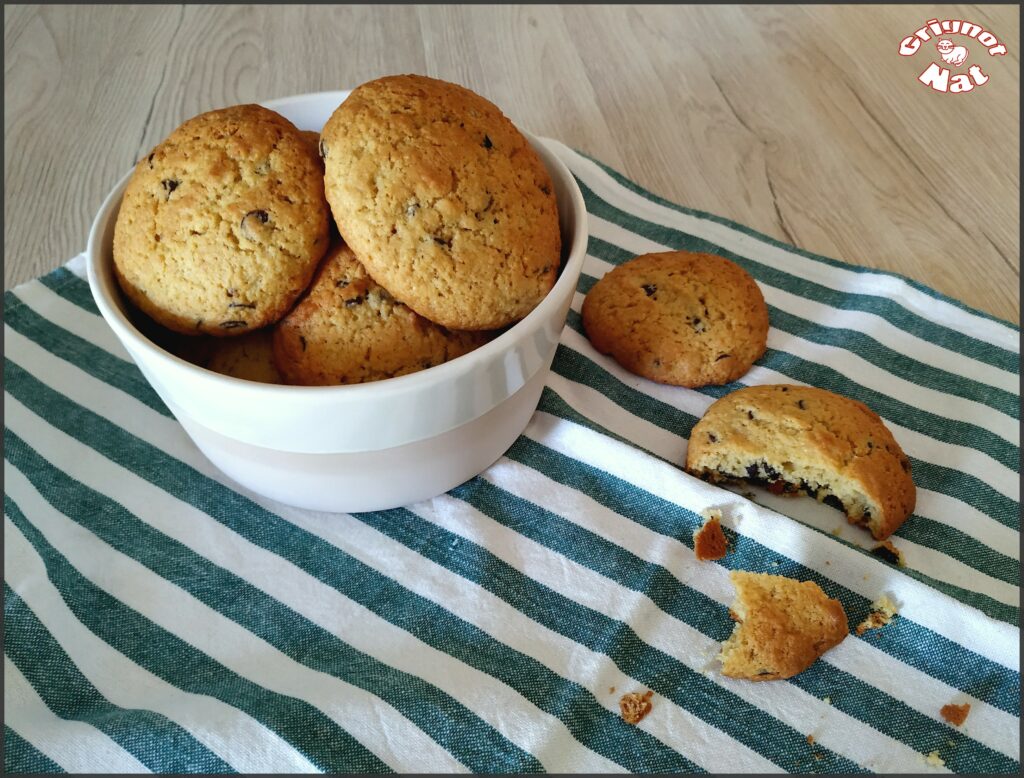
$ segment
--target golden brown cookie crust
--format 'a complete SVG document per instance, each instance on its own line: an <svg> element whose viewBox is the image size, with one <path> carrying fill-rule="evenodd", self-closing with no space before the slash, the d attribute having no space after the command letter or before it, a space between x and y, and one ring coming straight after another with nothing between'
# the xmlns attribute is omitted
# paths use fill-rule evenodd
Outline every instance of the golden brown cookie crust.
<svg viewBox="0 0 1024 778"><path fill-rule="evenodd" d="M654 381L693 388L706 385L728 383L744 375L765 350L768 327L768 310L756 282L737 264L717 255L675 251L641 255L613 269L595 284L585 298L581 315L587 336L598 351L612 356L618 363L631 372Z"/></svg>
<svg viewBox="0 0 1024 778"><path fill-rule="evenodd" d="M276 321L288 310L307 285L327 246L329 213L323 190L322 169L312 146L292 124L278 114L256 105L241 105L202 114L184 123L139 162L127 186L117 219L113 244L115 272L124 292L135 305L163 326L186 334L239 335Z"/></svg>
<svg viewBox="0 0 1024 778"><path fill-rule="evenodd" d="M329 385L367 382L403 375L440 364L470 351L487 341L492 333L451 331L430 322L396 300L372 279L347 246L339 243L324 259L308 292L294 309L274 328L273 339L274 361L287 383L306 385Z"/></svg>
<svg viewBox="0 0 1024 778"><path fill-rule="evenodd" d="M743 388L724 396L710 406L690 434L685 469L692 474L712 482L729 481L764 482L773 493L794 495L809 494L835 505L838 500L851 523L866 525L876 539L883 540L899 527L913 511L917 494L910 472L911 463L879 416L860 402L818 388L789 385L766 385Z"/></svg>
<svg viewBox="0 0 1024 778"><path fill-rule="evenodd" d="M723 645L721 656L723 674L730 677L759 681L789 678L806 669L824 653L842 641L848 633L848 620L839 601L829 598L814 581L801 582L787 577L731 570L730 577L736 590L736 597L730 613L738 622L732 634Z"/></svg>
<svg viewBox="0 0 1024 778"><path fill-rule="evenodd" d="M555 196L549 173L526 139L494 104L460 86L418 75L384 77L357 87L332 116L321 133L327 195L340 233L374 279L393 295L430 320L456 330L489 330L505 326L527 315L553 287L559 266L561 242Z"/></svg>

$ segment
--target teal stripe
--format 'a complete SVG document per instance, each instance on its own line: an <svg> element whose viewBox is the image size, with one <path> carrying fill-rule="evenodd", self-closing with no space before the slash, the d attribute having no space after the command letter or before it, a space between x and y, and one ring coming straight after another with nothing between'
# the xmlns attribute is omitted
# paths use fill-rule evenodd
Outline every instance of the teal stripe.
<svg viewBox="0 0 1024 778"><path fill-rule="evenodd" d="M900 573L911 577L961 602L977 609L996 619L1019 626L1019 610L1016 606L1004 604L986 595L941 581L910 568L899 568ZM673 462L647 449L639 443L625 439L610 432L599 424L575 411L565 400L549 387L544 387L538 410L572 422L630 445L641 448L654 457L674 466ZM840 543L865 555L870 554L867 550L841 538L834 538L834 542ZM815 531L826 534L814 527L808 527Z"/></svg>
<svg viewBox="0 0 1024 778"><path fill-rule="evenodd" d="M65 267L61 267L37 279L42 284L65 299L79 306L89 313L97 316L101 315L97 307L87 281L80 278Z"/></svg>
<svg viewBox="0 0 1024 778"><path fill-rule="evenodd" d="M664 567L648 562L581 526L535 504L504 491L482 478L476 478L451 492L453 496L462 500L504 526L631 590L647 595L663 611L717 641L726 640L733 629L727 607L682 584ZM946 744L948 728L846 672L819 663L789 681L819 698L836 694L833 704L841 710L917 750L926 753ZM1014 762L984 745L964 738L956 757L974 770L1002 772ZM862 612L853 611L854 624L863 619L870 609L865 602ZM438 527L427 526L410 528L417 533L441 532ZM635 655L634 647L625 640L620 649L631 656ZM524 443L520 456L529 460L528 450L538 444ZM619 624L614 634L621 641L627 627ZM489 559L476 569L492 570L494 562ZM505 586L521 588L518 580L508 580ZM564 618L561 603L558 610L550 610ZM734 565L743 566L743 560L729 560ZM883 719L876 714L879 710L887 711ZM696 690L688 689L684 695L688 697Z"/></svg>
<svg viewBox="0 0 1024 778"><path fill-rule="evenodd" d="M563 344L558 347L552 366L553 371L566 378L596 389L617 405L633 414L684 438L688 438L698 418L629 386L576 350ZM920 488L925 488L954 497L990 516L1003 525L1019 531L1019 504L1000 493L973 475L911 457L914 483ZM574 322L570 311L570 326L578 325L578 316ZM732 388L740 388L738 384L731 384Z"/></svg>
<svg viewBox="0 0 1024 778"><path fill-rule="evenodd" d="M707 220L713 221L772 245L831 266L862 273L868 273L889 276L902 280L917 290L969 313L1003 325L1019 333L1019 327L1013 323L967 305L961 301L946 295L904 275L892 271L869 268L822 256L780 241L774 238L732 221L709 213L672 203L642 188L601 162L581 152L576 152L595 163L618 182L636 194L676 211Z"/></svg>
<svg viewBox="0 0 1024 778"><path fill-rule="evenodd" d="M7 363L8 390L46 421L79 440L86 441L97 451L179 499L188 502L253 543L285 559L428 644L506 683L541 709L560 719L584 745L629 770L646 772L699 771L698 767L685 757L666 748L660 741L604 709L592 692L557 675L541 663L502 644L474 626L428 600L406 590L395 581L229 489L46 387L13 363ZM118 604L114 602L96 606L99 613Z"/></svg>
<svg viewBox="0 0 1024 778"><path fill-rule="evenodd" d="M773 328L821 345L846 350L862 358L884 371L929 389L981 403L1015 419L1019 419L1019 395L975 380L969 376L959 375L917 360L886 346L867 334L846 328L827 326L768 305L770 323ZM596 238L591 238L590 255L611 262L620 258L622 252ZM599 278L583 273L576 287L580 293L586 295Z"/></svg>
<svg viewBox="0 0 1024 778"><path fill-rule="evenodd" d="M901 329L949 349L1010 372L1017 372L1019 355L924 318L903 308L891 298L835 290L733 252L713 243L674 229L653 224L632 216L600 199L581 184L588 212L618 225L627 231L641 236L672 249L715 254L726 257L742 267L758 281L825 304L837 309L856 310L879 315Z"/></svg>
<svg viewBox="0 0 1024 778"><path fill-rule="evenodd" d="M5 724L4 729L4 771L8 774L22 774L62 773L67 772Z"/></svg>
<svg viewBox="0 0 1024 778"><path fill-rule="evenodd" d="M27 519L16 504L5 494L4 503L7 515L43 558L50 579L77 618L99 637L144 668L183 690L216 698L247 713L283 738L323 771L389 772L389 768L317 709L292 697L271 692L228 670L178 637L164 630L94 585L74 568Z"/></svg>
<svg viewBox="0 0 1024 778"><path fill-rule="evenodd" d="M537 470L558 483L584 494L610 510L651 530L692 547L692 533L704 520L693 512L649 492L612 474L565 456L524 436L506 453L506 457ZM1020 713L1020 682L1018 674L902 616L898 621L909 630L907 642L879 644L881 650L935 678L1019 717ZM811 569L790 561L749 537L736 535L733 540L734 550L719 563L729 568L781 574L818 583L825 592L841 601L853 624L859 623L870 610L870 601ZM780 568L772 565L775 560L781 562Z"/></svg>
<svg viewBox="0 0 1024 778"><path fill-rule="evenodd" d="M508 772L543 772L541 764L449 695L417 677L395 669L349 645L254 586L149 526L111 499L84 486L51 465L9 431L6 456L41 490L52 505L125 555L131 557L298 662L370 692L390 704L473 771Z"/></svg>
<svg viewBox="0 0 1024 778"><path fill-rule="evenodd" d="M161 714L148 710L128 709L112 704L78 669L72 660L18 594L4 583L4 651L52 711L60 718L88 723L105 734L149 769L157 773L232 773L236 771L180 726Z"/></svg>
<svg viewBox="0 0 1024 778"><path fill-rule="evenodd" d="M171 413L134 364L118 358L38 314L9 292L5 296L6 303L5 320L14 330L96 378L131 394L150 408L167 417L172 417Z"/></svg>

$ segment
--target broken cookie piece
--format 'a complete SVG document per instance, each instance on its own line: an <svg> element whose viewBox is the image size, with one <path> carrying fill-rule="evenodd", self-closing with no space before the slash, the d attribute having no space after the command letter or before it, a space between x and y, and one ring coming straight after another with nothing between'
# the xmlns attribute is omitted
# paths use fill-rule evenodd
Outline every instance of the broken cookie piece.
<svg viewBox="0 0 1024 778"><path fill-rule="evenodd" d="M949 704L942 707L940 711L941 716L948 722L959 727L964 723L972 706L968 703L963 705Z"/></svg>
<svg viewBox="0 0 1024 778"><path fill-rule="evenodd" d="M720 656L723 674L730 677L761 681L789 678L806 669L820 656L843 640L848 632L847 616L840 603L826 595L815 582L803 582L781 576L732 570L730 577L736 590L736 596L730 614L737 623L731 636L723 645Z"/></svg>
<svg viewBox="0 0 1024 778"><path fill-rule="evenodd" d="M884 593L879 599L872 603L872 612L856 627L856 634L861 637L869 629L879 629L887 625L898 613L896 606Z"/></svg>
<svg viewBox="0 0 1024 778"><path fill-rule="evenodd" d="M648 690L644 695L637 692L633 692L625 694L621 697L619 703L621 715L626 722L634 725L640 722L652 709L652 705L650 701L653 695L653 691Z"/></svg>
<svg viewBox="0 0 1024 778"><path fill-rule="evenodd" d="M871 548L871 554L899 567L905 567L905 562L902 552L893 544L891 540L887 540Z"/></svg>
<svg viewBox="0 0 1024 778"><path fill-rule="evenodd" d="M719 510L711 510L701 514L708 520L694 535L694 549L697 559L701 561L717 560L721 559L727 554L728 542L722 530L720 522L721 514Z"/></svg>
<svg viewBox="0 0 1024 778"><path fill-rule="evenodd" d="M845 513L849 522L867 527L876 540L884 540L912 514L916 499L910 461L879 416L861 402L813 387L791 385L764 385L743 388L722 397L710 406L690 434L685 465L686 472L712 483L745 483L763 486L773 494L785 496L808 495Z"/></svg>

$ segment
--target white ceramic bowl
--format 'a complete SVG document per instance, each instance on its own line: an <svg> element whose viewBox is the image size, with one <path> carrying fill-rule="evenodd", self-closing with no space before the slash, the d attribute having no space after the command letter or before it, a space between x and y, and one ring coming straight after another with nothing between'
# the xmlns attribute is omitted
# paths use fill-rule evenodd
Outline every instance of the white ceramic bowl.
<svg viewBox="0 0 1024 778"><path fill-rule="evenodd" d="M204 454L224 473L251 491L296 507L336 512L356 512L392 508L436 496L482 472L505 452L526 426L538 402L580 274L587 244L587 217L581 192L566 166L537 138L527 136L551 174L558 204L565 262L554 288L532 312L500 336L472 352L447 363L405 376L359 385L310 387L268 385L221 375L196 366L156 346L129 322L112 268L112 238L119 205L130 174L125 175L103 203L90 232L87 255L89 285L101 313L147 379ZM349 92L339 91L296 96L264 103L303 129L318 131Z"/></svg>

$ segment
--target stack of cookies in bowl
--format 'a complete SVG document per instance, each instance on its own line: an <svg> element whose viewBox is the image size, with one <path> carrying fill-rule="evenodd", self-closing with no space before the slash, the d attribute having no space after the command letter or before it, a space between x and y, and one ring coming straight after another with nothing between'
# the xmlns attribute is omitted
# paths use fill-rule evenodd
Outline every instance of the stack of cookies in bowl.
<svg viewBox="0 0 1024 778"><path fill-rule="evenodd" d="M553 289L562 251L558 212L550 174L527 140L493 104L461 86L412 75L387 77L359 86L336 110L320 134L300 131L280 114L252 104L203 113L182 125L138 163L124 195L114 230L113 261L118 285L132 304L135 325L161 347L207 369L252 381L301 385L353 384L392 378L436 366L474 350L528 314Z"/></svg>

